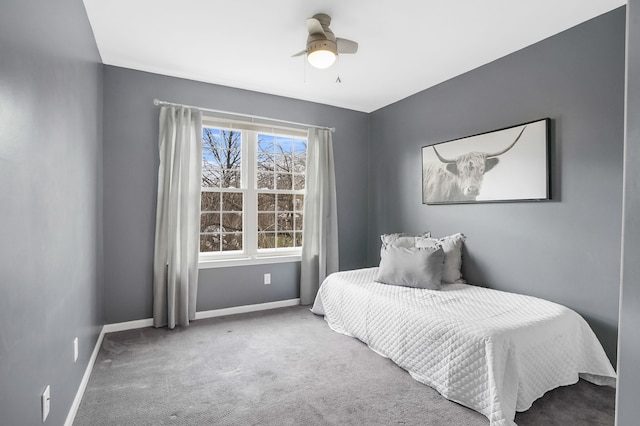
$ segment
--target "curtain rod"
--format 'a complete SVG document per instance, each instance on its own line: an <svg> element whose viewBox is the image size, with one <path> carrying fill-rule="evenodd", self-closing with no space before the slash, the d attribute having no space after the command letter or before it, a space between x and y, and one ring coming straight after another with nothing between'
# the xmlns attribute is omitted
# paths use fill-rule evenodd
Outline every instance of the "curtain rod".
<svg viewBox="0 0 640 426"><path fill-rule="evenodd" d="M164 101L155 98L153 102L155 106L170 106L181 107L201 111L228 115L232 115L245 118L262 120L280 123L314 128L330 130L331 132L335 132L335 128L329 127L296 122L277 119L272 118L233 112L200 107Z"/></svg>

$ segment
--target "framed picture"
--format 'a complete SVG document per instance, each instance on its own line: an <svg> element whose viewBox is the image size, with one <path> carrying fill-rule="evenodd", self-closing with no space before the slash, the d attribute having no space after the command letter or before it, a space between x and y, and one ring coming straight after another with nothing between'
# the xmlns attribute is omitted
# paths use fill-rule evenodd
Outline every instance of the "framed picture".
<svg viewBox="0 0 640 426"><path fill-rule="evenodd" d="M548 200L550 196L549 173L549 117L511 127L423 147L422 154L423 204L442 204Z"/></svg>

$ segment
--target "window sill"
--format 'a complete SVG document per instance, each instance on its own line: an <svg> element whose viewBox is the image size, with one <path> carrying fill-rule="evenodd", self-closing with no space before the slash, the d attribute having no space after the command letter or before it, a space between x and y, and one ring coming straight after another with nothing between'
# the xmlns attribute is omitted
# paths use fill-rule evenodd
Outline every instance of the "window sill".
<svg viewBox="0 0 640 426"><path fill-rule="evenodd" d="M198 268L203 269L244 266L296 262L301 260L301 253L291 253L289 254L283 254L265 255L215 259L209 258L199 260Z"/></svg>

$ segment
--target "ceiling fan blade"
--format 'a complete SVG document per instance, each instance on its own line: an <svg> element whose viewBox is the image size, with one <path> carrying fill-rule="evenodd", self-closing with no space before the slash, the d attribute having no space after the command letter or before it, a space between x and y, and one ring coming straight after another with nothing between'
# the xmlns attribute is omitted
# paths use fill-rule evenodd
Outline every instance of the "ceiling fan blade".
<svg viewBox="0 0 640 426"><path fill-rule="evenodd" d="M292 55L291 57L297 57L303 55L307 53L307 49L303 50L299 52Z"/></svg>
<svg viewBox="0 0 640 426"><path fill-rule="evenodd" d="M354 41L346 39L338 38L336 39L337 43L337 49L338 53L347 54L352 54L357 52L358 50L358 43Z"/></svg>
<svg viewBox="0 0 640 426"><path fill-rule="evenodd" d="M319 20L315 18L308 18L306 21L308 31L309 35L320 34L326 37L325 31L324 30Z"/></svg>

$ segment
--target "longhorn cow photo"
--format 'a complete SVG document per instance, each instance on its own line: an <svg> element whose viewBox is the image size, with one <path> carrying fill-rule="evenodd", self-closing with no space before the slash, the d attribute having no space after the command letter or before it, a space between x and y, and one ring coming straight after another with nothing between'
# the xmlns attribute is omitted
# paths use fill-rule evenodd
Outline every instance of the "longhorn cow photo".
<svg viewBox="0 0 640 426"><path fill-rule="evenodd" d="M432 204L470 203L504 201L544 200L549 198L548 141L548 128L549 118L500 130L428 146L422 147L423 187L423 203Z"/></svg>

